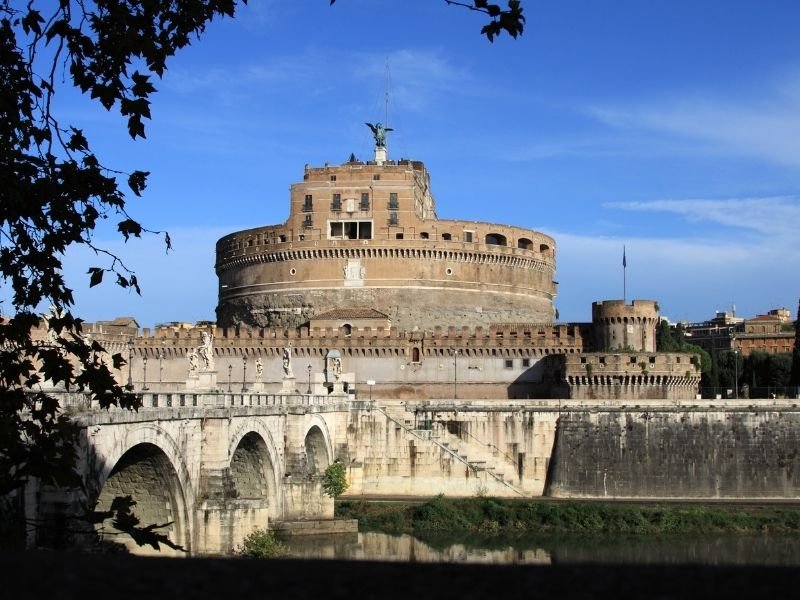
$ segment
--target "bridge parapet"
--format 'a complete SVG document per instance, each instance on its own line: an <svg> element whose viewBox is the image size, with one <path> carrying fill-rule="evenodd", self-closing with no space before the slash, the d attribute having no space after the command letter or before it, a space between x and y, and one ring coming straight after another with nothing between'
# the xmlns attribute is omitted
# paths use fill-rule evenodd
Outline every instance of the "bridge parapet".
<svg viewBox="0 0 800 600"><path fill-rule="evenodd" d="M248 407L272 408L277 410L272 412L303 407L333 411L346 410L354 402L345 397L304 394L284 394L212 392L152 392L139 392L140 406L139 411L151 409L175 409L191 407L203 408ZM91 401L87 394L79 393L60 393L53 393L60 401L61 407L69 414L78 414L94 412L102 410L96 401ZM120 410L111 406L110 411Z"/></svg>

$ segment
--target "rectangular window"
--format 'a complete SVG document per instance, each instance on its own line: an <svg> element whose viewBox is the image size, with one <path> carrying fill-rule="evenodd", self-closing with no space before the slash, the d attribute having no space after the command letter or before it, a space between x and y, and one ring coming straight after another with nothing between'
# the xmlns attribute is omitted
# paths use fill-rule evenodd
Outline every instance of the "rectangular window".
<svg viewBox="0 0 800 600"><path fill-rule="evenodd" d="M513 360L511 359L506 359L504 362L504 366L506 369L510 369L513 368Z"/></svg>
<svg viewBox="0 0 800 600"><path fill-rule="evenodd" d="M399 209L398 194L392 191L389 195L389 201L388 208L391 210L395 210Z"/></svg>
<svg viewBox="0 0 800 600"><path fill-rule="evenodd" d="M330 181L333 182L335 182L337 180L337 176L335 175L331 175L330 177Z"/></svg>
<svg viewBox="0 0 800 600"><path fill-rule="evenodd" d="M529 367L530 367L530 358L523 358L522 361L522 366L526 368Z"/></svg>
<svg viewBox="0 0 800 600"><path fill-rule="evenodd" d="M366 240L372 239L372 221L329 221L329 238L334 239L357 240L355 239Z"/></svg>
<svg viewBox="0 0 800 600"><path fill-rule="evenodd" d="M392 212L389 214L389 218L388 222L389 226L397 226L398 224L398 216L397 212Z"/></svg>
<svg viewBox="0 0 800 600"><path fill-rule="evenodd" d="M313 200L312 195L305 195L305 197L302 210L304 211L302 212L309 212L313 211Z"/></svg>
<svg viewBox="0 0 800 600"><path fill-rule="evenodd" d="M331 205L331 211L337 212L341 211L342 205L341 194L335 193L332 198Z"/></svg>
<svg viewBox="0 0 800 600"><path fill-rule="evenodd" d="M313 220L312 215L308 214L307 216L306 214L303 223L303 227L307 229L312 227L313 225Z"/></svg>
<svg viewBox="0 0 800 600"><path fill-rule="evenodd" d="M380 174L373 174L373 180L380 180Z"/></svg>
<svg viewBox="0 0 800 600"><path fill-rule="evenodd" d="M469 243L473 242L473 232L471 231L464 231L464 242L468 242Z"/></svg>
<svg viewBox="0 0 800 600"><path fill-rule="evenodd" d="M372 239L372 222L359 222L358 239Z"/></svg>
<svg viewBox="0 0 800 600"><path fill-rule="evenodd" d="M361 196L359 208L362 211L368 211L370 208L370 201L368 193L362 193Z"/></svg>

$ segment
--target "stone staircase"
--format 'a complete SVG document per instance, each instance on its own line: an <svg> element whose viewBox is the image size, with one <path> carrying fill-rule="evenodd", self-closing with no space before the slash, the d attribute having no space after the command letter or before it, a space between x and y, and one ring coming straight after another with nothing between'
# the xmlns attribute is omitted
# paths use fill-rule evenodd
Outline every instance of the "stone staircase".
<svg viewBox="0 0 800 600"><path fill-rule="evenodd" d="M462 463L478 476L483 474L486 487L486 494L506 496L510 495L527 496L524 492L517 488L513 482L515 478L507 477L504 473L514 473L514 467L506 459L502 469L498 469L501 463L491 451L481 448L481 444L467 442L457 436L450 434L445 428L435 423L433 429L415 429L404 423L390 414L382 408L376 407L386 418L402 428L408 434L421 441L435 446L458 462Z"/></svg>
<svg viewBox="0 0 800 600"><path fill-rule="evenodd" d="M457 454L477 471L485 471L496 480L512 488L521 495L526 495L515 486L517 480L516 467L512 457L506 455L497 448L476 439L471 439L467 436L463 437L450 433L442 423L434 423L431 432L431 439L442 446L447 448Z"/></svg>

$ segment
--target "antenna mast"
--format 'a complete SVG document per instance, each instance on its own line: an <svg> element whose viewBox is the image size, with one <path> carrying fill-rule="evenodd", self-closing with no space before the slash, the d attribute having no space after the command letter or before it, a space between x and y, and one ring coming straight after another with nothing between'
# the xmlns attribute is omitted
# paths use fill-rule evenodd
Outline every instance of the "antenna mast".
<svg viewBox="0 0 800 600"><path fill-rule="evenodd" d="M385 67L385 112L384 124L387 128L389 124L388 117L389 91L389 62L387 57Z"/></svg>

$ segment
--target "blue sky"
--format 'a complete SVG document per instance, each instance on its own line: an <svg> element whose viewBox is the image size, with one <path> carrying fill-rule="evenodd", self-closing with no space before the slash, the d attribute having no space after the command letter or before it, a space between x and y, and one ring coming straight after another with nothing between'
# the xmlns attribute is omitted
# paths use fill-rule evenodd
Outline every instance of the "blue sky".
<svg viewBox="0 0 800 600"><path fill-rule="evenodd" d="M389 63L389 157L423 160L429 168L439 217L488 221L534 228L556 237L560 320L589 321L592 300L623 297L622 248L627 247L627 297L656 299L669 319L698 321L735 306L738 315L751 316L783 305L795 313L800 292L800 75L800 3L793 0L571 0L523 1L528 22L523 37L489 42L479 34L482 17L439 1L363 0L253 2L233 20L215 21L199 41L173 59L154 99L147 140L128 143L124 120L66 92L61 97L62 116L85 130L94 148L116 169L152 171L145 197L130 201L131 213L152 229L169 229L176 249L167 255L156 237L121 245L109 231L98 231L97 240L121 252L142 283L143 297L105 285L89 290L85 269L98 261L81 250L69 254L66 271L77 295L77 313L89 321L131 314L145 327L164 321L213 319L216 300L213 246L218 237L238 229L283 222L288 212L288 186L302 178L303 165L344 162L352 151L359 159L371 156L372 139L364 121L384 121L385 64Z"/></svg>

